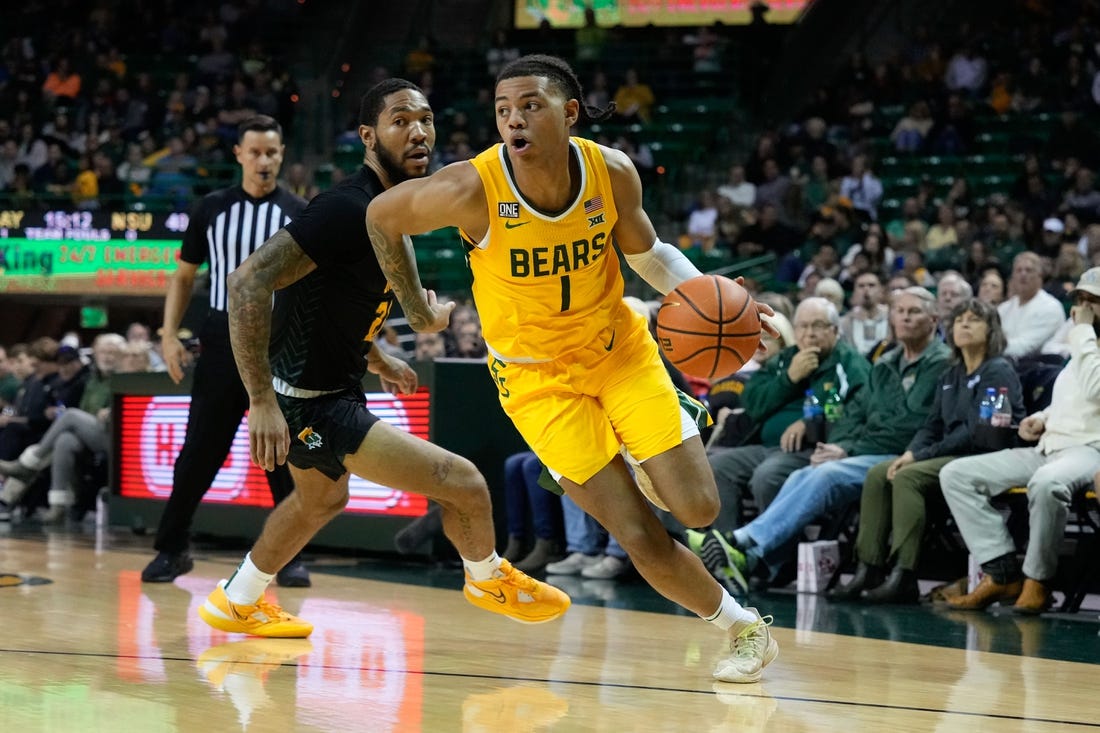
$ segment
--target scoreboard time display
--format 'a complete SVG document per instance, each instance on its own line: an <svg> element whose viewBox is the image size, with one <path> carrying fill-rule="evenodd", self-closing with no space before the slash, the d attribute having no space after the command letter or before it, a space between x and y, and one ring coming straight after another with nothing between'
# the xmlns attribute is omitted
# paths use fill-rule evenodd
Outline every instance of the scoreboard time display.
<svg viewBox="0 0 1100 733"><path fill-rule="evenodd" d="M188 224L188 214L181 212L38 210L0 209L0 294L160 295L165 292L169 276L176 266L180 241Z"/></svg>

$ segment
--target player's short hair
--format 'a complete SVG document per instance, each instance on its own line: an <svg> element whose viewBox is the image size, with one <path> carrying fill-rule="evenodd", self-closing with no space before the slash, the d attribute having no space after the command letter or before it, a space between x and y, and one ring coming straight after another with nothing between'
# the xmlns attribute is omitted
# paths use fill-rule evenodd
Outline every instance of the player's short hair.
<svg viewBox="0 0 1100 733"><path fill-rule="evenodd" d="M505 65L499 73L496 80L497 84L506 79L528 76L536 76L548 79L554 87L568 99L575 99L580 103L582 111L592 120L597 121L607 118L615 108L615 103L611 103L605 108L585 104L582 86L576 74L566 61L558 57L545 54L530 54L519 58Z"/></svg>
<svg viewBox="0 0 1100 733"><path fill-rule="evenodd" d="M283 131L279 122L272 117L267 115L254 115L243 120L238 127L238 144L243 141L245 134L250 131L262 132L267 132L274 131L279 137L281 141L283 137Z"/></svg>
<svg viewBox="0 0 1100 733"><path fill-rule="evenodd" d="M385 99L388 95L401 90L408 89L423 94L422 90L415 84L404 79L396 78L389 78L380 82L365 93L361 100L359 116L359 124L366 126L376 126L380 115L385 105Z"/></svg>

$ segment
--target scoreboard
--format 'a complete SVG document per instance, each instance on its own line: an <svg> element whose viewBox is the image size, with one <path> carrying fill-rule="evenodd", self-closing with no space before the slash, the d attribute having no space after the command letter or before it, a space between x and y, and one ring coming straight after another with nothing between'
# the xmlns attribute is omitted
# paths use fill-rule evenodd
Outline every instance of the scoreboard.
<svg viewBox="0 0 1100 733"><path fill-rule="evenodd" d="M8 209L0 209L0 294L162 295L165 291L169 276L176 266L180 241L188 225L188 214L184 212L41 210Z"/></svg>

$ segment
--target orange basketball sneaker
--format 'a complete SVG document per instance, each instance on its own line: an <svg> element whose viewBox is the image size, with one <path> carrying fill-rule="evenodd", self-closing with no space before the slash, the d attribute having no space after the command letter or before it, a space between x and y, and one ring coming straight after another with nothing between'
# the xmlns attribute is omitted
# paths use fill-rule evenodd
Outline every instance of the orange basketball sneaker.
<svg viewBox="0 0 1100 733"><path fill-rule="evenodd" d="M278 605L267 601L261 597L255 604L247 605L232 603L224 591L226 581L222 580L198 610L198 615L209 625L224 632L249 634L256 636L275 638L304 638L309 636L314 628L312 624L285 611Z"/></svg>
<svg viewBox="0 0 1100 733"><path fill-rule="evenodd" d="M571 604L571 598L559 589L531 578L524 573L512 567L508 560L503 560L493 579L475 582L467 572L464 593L467 600L474 605L491 612L501 614L519 622L532 624L550 621L564 614Z"/></svg>

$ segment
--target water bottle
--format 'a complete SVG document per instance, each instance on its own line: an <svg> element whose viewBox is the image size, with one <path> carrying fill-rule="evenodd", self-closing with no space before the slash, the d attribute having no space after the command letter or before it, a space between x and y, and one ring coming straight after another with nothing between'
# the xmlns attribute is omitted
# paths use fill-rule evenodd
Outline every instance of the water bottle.
<svg viewBox="0 0 1100 733"><path fill-rule="evenodd" d="M833 383L825 383L824 386L826 393L825 401L823 407L826 423L830 424L835 422L840 419L843 413L843 404L839 393L834 387Z"/></svg>
<svg viewBox="0 0 1100 733"><path fill-rule="evenodd" d="M1011 427L1012 417L1012 408L1007 387L1001 387L995 401L991 418L991 424L996 427L1006 428Z"/></svg>
<svg viewBox="0 0 1100 733"><path fill-rule="evenodd" d="M803 448L812 448L816 443L825 441L825 416L823 407L814 394L812 388L805 391L805 397L803 405L803 418L806 428L803 443Z"/></svg>
<svg viewBox="0 0 1100 733"><path fill-rule="evenodd" d="M996 400L996 390L993 388L987 388L984 396L980 404L979 413L979 423L988 425L992 423L992 418L994 410L994 404Z"/></svg>

